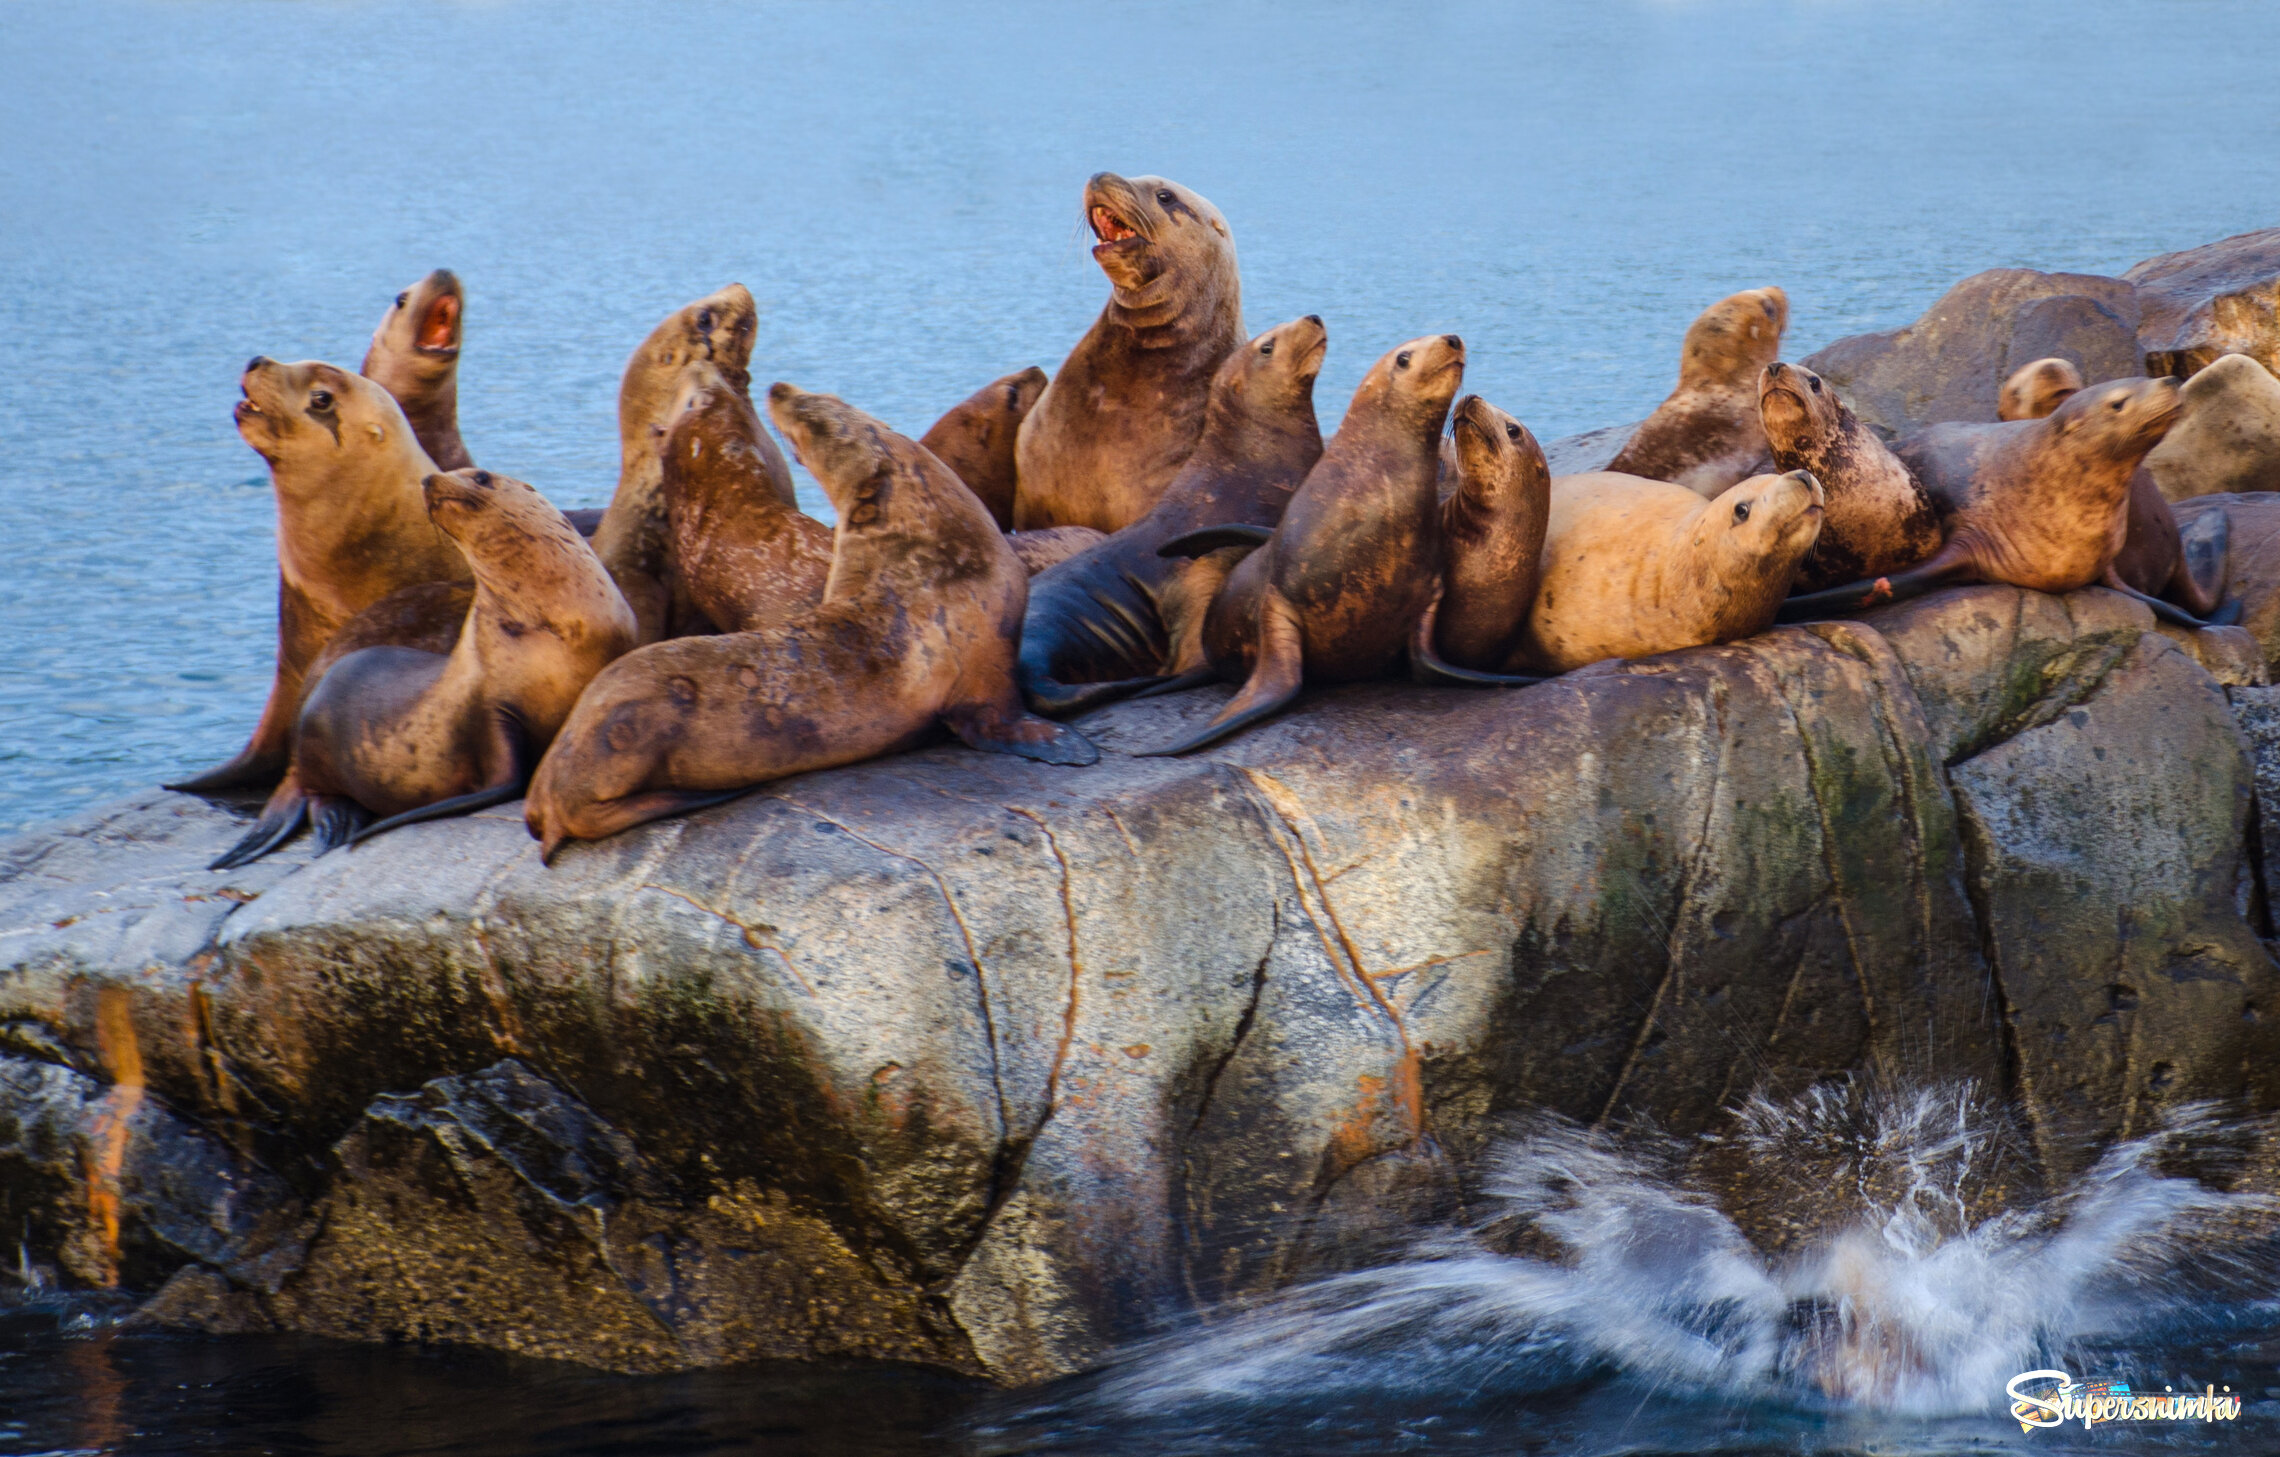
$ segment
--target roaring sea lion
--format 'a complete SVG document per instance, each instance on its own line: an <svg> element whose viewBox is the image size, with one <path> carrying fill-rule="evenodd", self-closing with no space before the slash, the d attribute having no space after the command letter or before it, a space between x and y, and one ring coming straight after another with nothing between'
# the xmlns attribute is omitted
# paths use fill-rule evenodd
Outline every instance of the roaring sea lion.
<svg viewBox="0 0 2280 1457"><path fill-rule="evenodd" d="M691 364L708 364L736 390L749 389L748 367L756 329L756 309L750 293L740 284L732 284L667 316L633 353L624 371L619 398L621 473L616 491L593 535L594 547L635 614L642 642L656 641L677 628L671 582L671 533L662 498L659 435L671 425L672 411L689 383L685 376ZM772 487L787 505L796 505L790 473L773 443L764 437Z"/></svg>
<svg viewBox="0 0 2280 1457"><path fill-rule="evenodd" d="M1999 388L1997 411L1999 422L2043 419L2086 384L2082 372L2071 361L2057 356L2033 360L2012 373Z"/></svg>
<svg viewBox="0 0 2280 1457"><path fill-rule="evenodd" d="M983 503L1001 528L1012 529L1016 489L1016 447L1020 426L1044 392L1049 378L1041 368L1034 366L991 382L941 416L918 441L952 469Z"/></svg>
<svg viewBox="0 0 2280 1457"><path fill-rule="evenodd" d="M769 391L769 414L831 497L840 519L826 598L807 615L762 630L661 642L630 653L595 678L539 768L531 787L525 819L549 861L566 839L591 839L719 801L782 776L854 762L915 745L941 724L974 747L1062 764L1096 763L1099 751L1075 731L1023 712L1011 670L1028 585L1025 572L981 502L930 452L835 398L779 383Z"/></svg>
<svg viewBox="0 0 2280 1457"><path fill-rule="evenodd" d="M710 366L694 366L675 417L660 446L661 498L668 517L673 574L678 591L718 631L741 632L783 622L809 611L822 600L832 561L832 529L782 501L773 480L782 459L745 394Z"/></svg>
<svg viewBox="0 0 2280 1457"><path fill-rule="evenodd" d="M1194 451L1147 515L1033 581L1021 641L1019 674L1024 697L1039 712L1056 715L1076 713L1205 666L1200 629L1209 604L1235 559L1232 553L1212 553L1195 560L1161 557L1157 549L1168 541L1207 527L1246 526L1270 533L1294 492L1324 452L1312 394L1326 350L1327 332L1319 316L1310 315L1267 331L1226 357L1214 375L1203 431Z"/></svg>
<svg viewBox="0 0 2280 1457"><path fill-rule="evenodd" d="M1270 539L1233 568L1207 613L1203 640L1215 673L1244 685L1204 729L1150 754L1181 754L1216 742L1275 712L1296 697L1304 681L1345 682L1383 676L1402 660L1440 586L1440 506L1436 489L1440 436L1465 368L1464 342L1454 334L1416 339L1382 357L1364 377L1337 432L1292 497Z"/></svg>
<svg viewBox="0 0 2280 1457"><path fill-rule="evenodd" d="M1793 597L1782 607L1782 620L1797 621L1911 597L1944 585L1982 580L2057 594L2098 583L2146 601L2159 617L2191 627L2208 624L2121 581L2113 567L2127 535L2132 474L2180 413L2179 389L2173 380L2128 379L2082 389L2042 420L1976 424L1953 422L1933 425L1897 443L1895 454L1939 504L1948 534L1944 545L1927 560L1900 572Z"/></svg>
<svg viewBox="0 0 2280 1457"><path fill-rule="evenodd" d="M1678 385L1609 463L1607 471L1678 483L1710 498L1760 471L1772 458L1759 413L1758 387L1761 371L1778 358L1789 311L1785 292L1777 286L1732 294L1707 309L1689 327L1684 340Z"/></svg>
<svg viewBox="0 0 2280 1457"><path fill-rule="evenodd" d="M397 400L420 443L438 469L447 471L470 467L474 463L461 438L456 415L456 371L462 343L464 298L459 282L450 270L438 269L398 295L376 329L359 373L381 385Z"/></svg>
<svg viewBox="0 0 2280 1457"><path fill-rule="evenodd" d="M1450 668L1508 674L1518 667L1515 657L1537 590L1548 519L1551 477L1541 445L1519 421L1474 394L1457 403L1452 437L1457 461L1457 485L1440 505L1443 556L1441 593L1423 630L1437 660L1420 664L1419 676L1430 679Z"/></svg>
<svg viewBox="0 0 2280 1457"><path fill-rule="evenodd" d="M396 401L381 385L322 362L283 364L257 355L244 370L235 418L241 435L270 467L278 510L279 598L276 667L270 694L250 740L231 761L169 788L199 793L269 785L284 773L308 669L331 638L363 610L406 587L428 582L468 580L469 568L459 549L428 522L419 483L433 468Z"/></svg>
<svg viewBox="0 0 2280 1457"><path fill-rule="evenodd" d="M1808 591L1895 572L1918 563L1938 550L1943 538L1936 501L1874 431L1867 427L1820 376L1801 366L1778 362L1767 365L1760 380L1759 412L1775 466L1782 471L1806 470L1823 486L1825 511L1817 539L1796 574L1795 587Z"/></svg>
<svg viewBox="0 0 2280 1457"><path fill-rule="evenodd" d="M2146 464L2164 497L2174 502L2205 494L2280 490L2280 381L2257 359L2238 353L2221 356L2187 380L2183 387L2184 415L2148 457Z"/></svg>
<svg viewBox="0 0 2280 1457"><path fill-rule="evenodd" d="M1554 478L1541 581L1517 658L1542 671L1563 672L1610 658L1634 658L1748 637L1770 626L1796 572L1821 530L1823 492L1809 471L1753 477L1710 499L1671 483L1606 472Z"/></svg>
<svg viewBox="0 0 2280 1457"><path fill-rule="evenodd" d="M1012 522L1017 529L1079 524L1112 533L1146 515L1184 463L1202 432L1211 379L1221 360L1244 343L1236 253L1227 225L1213 205L1189 189L1157 177L1124 178L1104 171L1090 179L1084 193L1085 219L1098 240L1092 254L1112 284L1109 301L1020 425L1017 444L1018 481Z"/></svg>

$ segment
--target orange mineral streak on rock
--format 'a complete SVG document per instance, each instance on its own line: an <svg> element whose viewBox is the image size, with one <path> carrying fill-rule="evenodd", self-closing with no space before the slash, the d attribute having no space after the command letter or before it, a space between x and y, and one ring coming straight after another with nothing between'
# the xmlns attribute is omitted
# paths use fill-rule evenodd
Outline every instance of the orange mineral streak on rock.
<svg viewBox="0 0 2280 1457"><path fill-rule="evenodd" d="M96 1038L99 1058L112 1083L96 1109L85 1154L90 1214L100 1234L104 1262L99 1282L107 1288L117 1285L120 1253L119 1176L123 1168L132 1118L144 1098L145 1086L142 1058L131 1018L131 998L127 988L111 984L100 990L96 1014Z"/></svg>

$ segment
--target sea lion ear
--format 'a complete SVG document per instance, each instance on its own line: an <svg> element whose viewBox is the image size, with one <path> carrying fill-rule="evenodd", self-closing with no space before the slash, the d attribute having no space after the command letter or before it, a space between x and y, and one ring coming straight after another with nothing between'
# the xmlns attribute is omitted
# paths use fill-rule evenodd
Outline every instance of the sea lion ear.
<svg viewBox="0 0 2280 1457"><path fill-rule="evenodd" d="M385 442L387 435L385 427L378 422L369 423L367 428L375 442Z"/></svg>
<svg viewBox="0 0 2280 1457"><path fill-rule="evenodd" d="M1230 238L1229 230L1223 219L1216 217L1209 219L1211 228L1223 239Z"/></svg>

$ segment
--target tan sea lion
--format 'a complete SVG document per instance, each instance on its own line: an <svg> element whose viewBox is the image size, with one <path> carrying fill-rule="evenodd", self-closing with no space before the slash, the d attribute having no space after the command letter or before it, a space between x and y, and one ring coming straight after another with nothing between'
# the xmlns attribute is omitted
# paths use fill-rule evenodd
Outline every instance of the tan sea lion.
<svg viewBox="0 0 2280 1457"><path fill-rule="evenodd" d="M420 443L439 471L471 467L473 462L461 438L456 415L456 371L462 344L464 299L460 283L448 269L438 269L398 295L376 329L359 373L384 387L397 400Z"/></svg>
<svg viewBox="0 0 2280 1457"><path fill-rule="evenodd" d="M1098 240L1092 254L1112 284L1108 303L1021 424L1017 444L1018 480L1012 525L1019 529L1079 524L1112 533L1145 516L1180 469L1202 432L1211 379L1221 360L1244 343L1236 253L1226 222L1208 201L1180 185L1155 177L1123 178L1105 171L1089 179L1084 196L1085 218Z"/></svg>
<svg viewBox="0 0 2280 1457"><path fill-rule="evenodd" d="M1902 570L1933 555L1944 540L1936 501L1877 435L1860 420L1819 375L1801 366L1778 362L1766 366L1760 381L1759 410L1774 464L1780 471L1809 471L1823 488L1825 509L1818 537L1795 576L1795 589L1810 591Z"/></svg>
<svg viewBox="0 0 2280 1457"><path fill-rule="evenodd" d="M472 565L475 583L466 621L447 655L396 645L369 647L340 656L315 682L300 711L291 774L243 840L222 860L243 864L276 848L313 817L320 852L414 821L464 814L520 795L532 769L593 674L632 646L633 616L589 545L546 499L525 483L477 469L427 476L422 492L436 526L459 544Z"/></svg>
<svg viewBox="0 0 2280 1457"><path fill-rule="evenodd" d="M1159 555L1163 544L1205 528L1250 527L1259 533L1245 547L1269 536L1293 493L1322 455L1323 445L1312 396L1326 350L1327 334L1320 316L1310 315L1267 331L1227 356L1214 375L1203 434L1177 475L1147 515L1032 582L1021 642L1019 674L1025 699L1040 712L1057 715L1077 713L1170 679L1208 671L1201 627L1213 596L1237 558L1233 552L1214 552L1193 560Z"/></svg>
<svg viewBox="0 0 2280 1457"><path fill-rule="evenodd" d="M669 524L672 570L679 593L714 627L727 633L754 630L806 613L822 600L832 561L832 528L783 502L773 484L783 459L745 394L707 364L688 370L689 385L660 447L661 497Z"/></svg>
<svg viewBox="0 0 2280 1457"><path fill-rule="evenodd" d="M469 569L459 549L427 521L419 483L433 468L396 401L381 385L322 362L283 364L257 355L245 369L235 418L241 435L270 467L278 509L279 625L275 675L267 702L250 740L231 761L169 788L199 793L269 785L284 773L308 668L335 634L362 611L402 588L427 582L468 580Z"/></svg>
<svg viewBox="0 0 2280 1457"><path fill-rule="evenodd" d="M1515 659L1537 590L1548 521L1551 476L1540 444L1518 420L1473 394L1455 406L1452 438L1457 459L1457 484L1439 507L1443 550L1441 593L1421 631L1435 653L1417 666L1419 677L1427 681L1454 676L1449 669L1508 676L1521 665Z"/></svg>
<svg viewBox="0 0 2280 1457"><path fill-rule="evenodd" d="M691 364L709 364L736 390L749 389L748 367L756 328L756 309L750 294L741 284L732 284L667 316L633 353L623 374L619 398L621 473L616 491L593 535L594 547L635 614L643 643L655 641L678 628L671 585L671 533L662 498L658 438L671 424L673 410L690 381L685 376ZM790 474L771 440L764 453L774 457L770 481L785 504L797 506Z"/></svg>
<svg viewBox="0 0 2280 1457"><path fill-rule="evenodd" d="M2174 502L2206 494L2280 490L2280 382L2258 359L2232 352L2221 356L2187 380L2183 387L2184 414L2145 462L2164 498Z"/></svg>
<svg viewBox="0 0 2280 1457"><path fill-rule="evenodd" d="M1998 420L2005 422L2045 418L2086 384L2082 372L2070 361L2057 356L2033 360L2012 373L2000 387L1998 397Z"/></svg>
<svg viewBox="0 0 2280 1457"><path fill-rule="evenodd" d="M1044 392L1049 378L1041 368L1033 366L993 381L942 415L918 441L950 467L976 495L1003 529L1012 529L1016 489L1016 448L1020 426Z"/></svg>
<svg viewBox="0 0 2280 1457"><path fill-rule="evenodd" d="M2126 538L2132 477L2146 454L2180 414L2180 396L2173 380L2130 379L2107 382L2073 394L2049 416L2035 421L1936 424L1900 441L1893 452L1939 504L1948 534L1945 543L1931 558L1900 572L1793 597L1782 607L1782 620L1795 621L1911 597L1944 585L1980 580L2057 593L2097 584L2143 599L2162 619L2198 627L2208 624L2121 581L2113 567Z"/></svg>
<svg viewBox="0 0 2280 1457"><path fill-rule="evenodd" d="M831 497L840 519L826 597L810 614L758 631L674 640L640 648L603 671L589 687L533 779L525 819L549 861L566 839L592 839L718 801L786 775L858 761L918 744L940 724L974 747L1063 764L1096 763L1099 752L1077 732L1023 712L1011 672L1028 578L981 501L930 452L835 398L778 384L769 391L769 414Z"/></svg>
<svg viewBox="0 0 2280 1457"><path fill-rule="evenodd" d="M1675 482L1712 498L1735 483L1758 474L1772 459L1759 415L1758 386L1761 371L1778 358L1789 311L1785 292L1776 286L1735 293L1706 309L1686 331L1677 387L1631 437L1606 468L1609 472Z"/></svg>
<svg viewBox="0 0 2280 1457"><path fill-rule="evenodd" d="M1216 742L1268 716L1294 699L1305 681L1346 682L1383 676L1402 660L1440 586L1440 507L1436 487L1440 435L1463 376L1466 349L1458 335L1415 339L1379 359L1362 381L1339 428L1290 501L1271 538L1233 568L1206 615L1203 641L1214 672L1243 686L1204 729L1149 754L1181 754Z"/></svg>
<svg viewBox="0 0 2280 1457"><path fill-rule="evenodd" d="M1682 486L1607 471L1553 479L1542 578L1517 660L1542 671L1563 672L1610 658L1634 658L1748 637L1771 626L1796 571L1820 532L1824 493L1808 471L1753 477L1708 500Z"/></svg>

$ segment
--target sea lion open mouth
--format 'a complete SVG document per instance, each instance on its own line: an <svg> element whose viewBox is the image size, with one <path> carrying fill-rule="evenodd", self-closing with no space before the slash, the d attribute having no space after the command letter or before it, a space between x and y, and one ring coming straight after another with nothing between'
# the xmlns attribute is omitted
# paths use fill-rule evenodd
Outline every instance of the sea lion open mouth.
<svg viewBox="0 0 2280 1457"><path fill-rule="evenodd" d="M415 347L425 353L457 353L457 329L460 312L460 300L456 295L447 293L438 296L428 307L415 337Z"/></svg>
<svg viewBox="0 0 2280 1457"><path fill-rule="evenodd" d="M1098 241L1094 250L1095 254L1141 237L1139 230L1128 223L1107 205L1095 202L1088 210L1088 221Z"/></svg>

